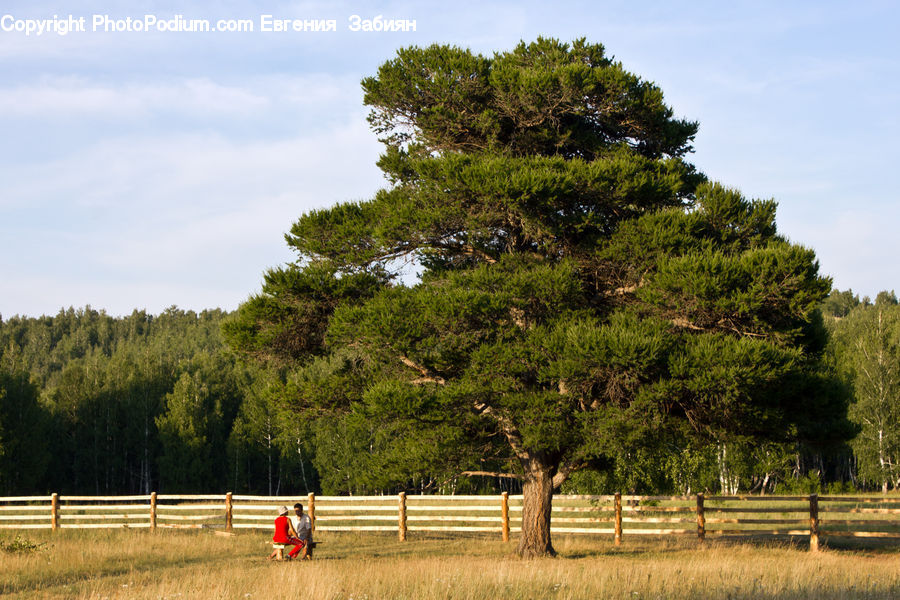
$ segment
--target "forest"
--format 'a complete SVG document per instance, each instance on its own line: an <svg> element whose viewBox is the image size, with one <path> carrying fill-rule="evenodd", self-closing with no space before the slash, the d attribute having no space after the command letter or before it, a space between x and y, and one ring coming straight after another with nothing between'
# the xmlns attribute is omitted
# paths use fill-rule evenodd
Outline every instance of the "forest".
<svg viewBox="0 0 900 600"><path fill-rule="evenodd" d="M0 490L7 494L24 494L39 490L99 494L145 493L155 490L194 492L230 489L274 494L299 487L314 489L318 486L304 445L295 441L308 435L303 427L295 431L277 415L274 401L285 389L276 376L237 360L223 342L220 327L226 314L218 309L196 313L171 307L157 317L140 310L120 319L88 307L64 310L53 317L7 319L0 323Z"/></svg>
<svg viewBox="0 0 900 600"><path fill-rule="evenodd" d="M54 492L71 494L186 493L244 492L266 494L346 494L411 492L436 493L518 490L517 479L477 474L501 471L504 465L485 463L485 457L465 457L461 467L426 471L417 468L416 457L430 450L384 437L380 423L362 418L330 419L295 408L303 387L289 369L260 363L234 353L224 341L221 326L234 316L220 310L184 311L173 306L157 316L139 310L126 317L113 317L90 307L62 310L54 316L0 318L0 494L19 495ZM565 491L579 493L626 491L638 493L741 492L763 493L897 489L900 484L900 311L895 292L880 292L874 300L834 289L819 308L827 339L822 362L849 395L849 429L814 443L734 441L682 447L647 447L611 458L605 468L580 470L564 486Z"/></svg>

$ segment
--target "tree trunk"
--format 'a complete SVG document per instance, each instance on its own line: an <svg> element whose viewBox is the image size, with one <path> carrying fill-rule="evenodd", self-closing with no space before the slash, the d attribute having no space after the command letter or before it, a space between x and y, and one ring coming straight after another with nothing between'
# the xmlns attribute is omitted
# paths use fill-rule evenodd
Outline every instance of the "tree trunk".
<svg viewBox="0 0 900 600"><path fill-rule="evenodd" d="M272 460L271 445L272 447L271 435L267 435L266 440L267 456L268 478L268 495L271 496L272 494Z"/></svg>
<svg viewBox="0 0 900 600"><path fill-rule="evenodd" d="M727 463L727 446L723 443L719 443L717 451L717 458L721 491L725 495L734 495L738 492L739 484L739 477L732 473Z"/></svg>
<svg viewBox="0 0 900 600"><path fill-rule="evenodd" d="M523 488L523 505L521 534L517 550L517 554L522 557L531 557L552 556L556 555L551 543L550 526L553 489L551 466L537 459L531 458L526 465Z"/></svg>

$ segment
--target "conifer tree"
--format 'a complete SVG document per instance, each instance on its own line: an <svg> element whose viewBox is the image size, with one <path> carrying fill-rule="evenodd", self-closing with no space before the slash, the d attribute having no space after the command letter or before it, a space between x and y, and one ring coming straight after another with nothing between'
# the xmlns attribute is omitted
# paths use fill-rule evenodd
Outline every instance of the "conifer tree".
<svg viewBox="0 0 900 600"><path fill-rule="evenodd" d="M815 309L830 289L811 250L788 242L776 232L774 200L753 201L707 179L685 160L698 124L675 118L660 89L605 55L603 45L540 39L488 58L451 45L404 49L363 82L370 123L386 147L378 163L391 184L371 199L308 212L295 223L286 241L299 254L297 263L267 272L262 292L248 300L225 328L227 340L242 351L298 368L296 407L335 417L367 421L391 437L374 441L369 472L401 462L396 449L409 447L424 473L450 461L465 470L481 455L522 478L524 495L519 555L551 555L550 519L553 493L576 469L607 464L610 457L668 437L682 442L797 438L817 430L810 417L821 382L815 364L823 343ZM414 284L402 271L409 262L420 268Z"/></svg>

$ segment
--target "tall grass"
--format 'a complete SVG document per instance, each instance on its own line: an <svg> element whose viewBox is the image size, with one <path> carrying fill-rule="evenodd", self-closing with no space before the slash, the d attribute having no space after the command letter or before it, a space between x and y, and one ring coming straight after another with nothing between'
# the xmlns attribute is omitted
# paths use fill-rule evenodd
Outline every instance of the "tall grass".
<svg viewBox="0 0 900 600"><path fill-rule="evenodd" d="M514 544L488 540L412 536L405 544L390 536L354 534L320 534L316 561L275 563L264 560L271 548L265 534L242 534L228 538L200 532L57 531L29 535L36 542L48 542L38 553L0 553L0 594L10 598L78 598L217 599L221 598L363 600L385 598L470 600L544 598L688 599L763 598L795 599L900 598L900 561L897 549L831 550L811 555L803 545L711 542L701 549L694 540L635 539L618 548L607 540L559 536L555 541L559 559L520 560L513 555Z"/></svg>

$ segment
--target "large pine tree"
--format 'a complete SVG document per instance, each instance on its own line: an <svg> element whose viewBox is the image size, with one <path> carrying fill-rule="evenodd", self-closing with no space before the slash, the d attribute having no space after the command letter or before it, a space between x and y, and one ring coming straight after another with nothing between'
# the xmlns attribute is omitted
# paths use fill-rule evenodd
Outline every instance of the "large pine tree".
<svg viewBox="0 0 900 600"><path fill-rule="evenodd" d="M287 238L299 257L297 263L267 272L262 293L247 301L225 331L232 344L246 352L298 366L296 405L336 419L339 414L373 426L369 472L393 472L399 477L451 462L464 470L487 458L523 478L524 502L519 553L525 556L552 554L550 519L553 492L577 469L598 465L659 440L791 439L810 431L816 359L822 343L814 309L830 289L811 251L776 234L774 201L748 201L737 192L710 182L682 157L689 151L698 124L674 118L659 88L626 71L597 44L540 39L489 58L449 45L403 49L363 83L372 126L386 146L379 163L391 184L368 201L347 203L302 215ZM409 264L419 269L415 284L410 283Z"/></svg>

